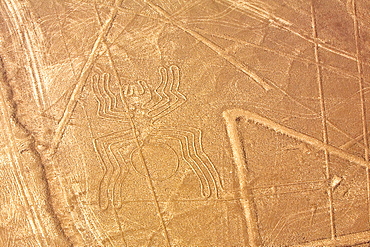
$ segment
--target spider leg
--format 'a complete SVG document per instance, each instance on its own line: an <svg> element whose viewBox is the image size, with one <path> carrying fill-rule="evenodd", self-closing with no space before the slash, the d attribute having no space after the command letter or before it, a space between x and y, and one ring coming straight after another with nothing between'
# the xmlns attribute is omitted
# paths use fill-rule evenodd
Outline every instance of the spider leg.
<svg viewBox="0 0 370 247"><path fill-rule="evenodd" d="M101 83L102 92L106 94L107 96L108 104L106 104L107 109L113 112L118 112L119 114L121 110L122 112L122 109L118 110L117 109L118 98L117 97L112 91L110 87L111 81L111 74L107 73L104 73L102 76L102 85Z"/></svg>
<svg viewBox="0 0 370 247"><path fill-rule="evenodd" d="M196 149L198 153L202 158L207 165L210 169L209 170L213 175L214 179L216 180L216 184L223 190L224 190L224 186L222 181L220 177L220 175L215 166L208 156L205 152L203 148L202 141L202 132L200 129L193 127L188 127L187 126L188 130L183 130L189 132L189 134L194 135L195 141Z"/></svg>
<svg viewBox="0 0 370 247"><path fill-rule="evenodd" d="M159 73L161 77L161 79L160 83L156 89L154 89L154 98L156 98L157 99L152 99L151 101L147 103L146 108L149 109L148 115L150 115L150 110L164 104L169 101L169 96L165 93L165 89L167 86L168 82L168 78L167 69L163 67L160 67L159 69Z"/></svg>
<svg viewBox="0 0 370 247"><path fill-rule="evenodd" d="M190 167L199 180L200 184L201 193L203 197L210 197L212 193L212 186L215 193L218 198L218 187L221 183L220 182L219 175L213 164L208 157L204 152L201 146L199 134L192 130L181 130L173 128L158 128L154 134L155 136L178 140L179 142L183 158Z"/></svg>
<svg viewBox="0 0 370 247"><path fill-rule="evenodd" d="M94 147L99 157L101 164L103 168L103 175L101 179L100 179L98 192L99 200L98 198L100 208L104 210L109 207L109 202L112 197L114 189L115 182L122 173L122 169L120 159L115 151L113 144L117 142L124 142L129 139L133 138L132 135L131 129L116 132L94 139Z"/></svg>
<svg viewBox="0 0 370 247"><path fill-rule="evenodd" d="M113 157L116 164L122 164L120 165L119 165L117 174L114 177L112 195L112 205L116 208L121 208L122 206L122 190L123 182L128 172L128 165L124 158L123 157L122 153L120 152L121 148L127 146L127 141L129 141L133 139L132 133L131 132L131 136L127 136L125 140L118 140L115 142L109 144L108 148ZM123 172L122 165L124 165L126 169Z"/></svg>
<svg viewBox="0 0 370 247"><path fill-rule="evenodd" d="M119 100L117 95L113 93L109 85L111 80L111 76L109 73L105 73L101 75L94 75L92 78L93 83L92 84L92 88L98 102L98 108L97 112L98 116L105 118L111 119L124 120L125 118L125 110L118 107L118 102Z"/></svg>
<svg viewBox="0 0 370 247"><path fill-rule="evenodd" d="M164 116L168 114L183 104L187 100L185 96L179 92L180 76L180 71L178 67L174 65L171 65L168 72L166 69L162 68L161 71L162 78L166 78L166 83L162 93L166 96L165 99L160 101L156 104L152 106L147 115L152 118L152 122L153 122Z"/></svg>
<svg viewBox="0 0 370 247"><path fill-rule="evenodd" d="M146 92L149 93L149 99L145 102L143 103L142 107L144 108L148 108L147 105L151 102L153 101L153 96L151 90L146 81L139 80L138 83L141 87L141 89L139 93L139 95L142 95L146 93Z"/></svg>
<svg viewBox="0 0 370 247"><path fill-rule="evenodd" d="M145 91L146 86L147 88L147 83L144 81L138 80L137 83L139 86L140 87L136 87L136 93L139 95L143 95Z"/></svg>
<svg viewBox="0 0 370 247"><path fill-rule="evenodd" d="M174 140L178 142L180 146L181 154L182 158L191 169L198 179L199 181L200 190L203 197L210 197L211 193L209 182L205 177L203 172L200 168L199 165L195 159L194 159L188 143L186 137L182 136L179 136L166 133L160 133L160 136L165 138Z"/></svg>

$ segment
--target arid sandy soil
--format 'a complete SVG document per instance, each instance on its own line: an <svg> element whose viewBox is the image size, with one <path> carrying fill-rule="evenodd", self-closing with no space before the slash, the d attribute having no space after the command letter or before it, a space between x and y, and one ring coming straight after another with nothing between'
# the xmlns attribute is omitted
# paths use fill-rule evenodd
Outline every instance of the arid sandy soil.
<svg viewBox="0 0 370 247"><path fill-rule="evenodd" d="M370 242L370 165L369 158L370 86L370 0L65 0L1 0L0 8L0 246L272 246L367 246Z"/></svg>

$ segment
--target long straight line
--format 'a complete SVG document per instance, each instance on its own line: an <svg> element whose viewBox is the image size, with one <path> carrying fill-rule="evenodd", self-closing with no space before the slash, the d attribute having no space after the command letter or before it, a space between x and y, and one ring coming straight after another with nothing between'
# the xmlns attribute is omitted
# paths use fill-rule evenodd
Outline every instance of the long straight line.
<svg viewBox="0 0 370 247"><path fill-rule="evenodd" d="M166 19L172 24L183 31L187 33L193 37L200 42L201 42L211 49L224 59L237 68L250 77L251 79L265 90L267 91L273 88L264 79L253 71L245 64L226 52L223 48L215 43L211 40L203 36L197 32L187 27L183 24L181 22L177 21L170 16L167 12L157 5L152 3L150 0L146 0L145 3L159 14Z"/></svg>
<svg viewBox="0 0 370 247"><path fill-rule="evenodd" d="M39 216L35 210L35 204L32 195L25 184L23 173L22 165L17 154L15 141L13 132L13 128L10 123L11 115L8 110L8 107L5 101L5 96L6 92L4 92L3 85L0 85L0 110L2 117L0 117L8 143L9 152L6 152L10 162L12 170L14 171L14 174L16 185L21 195L21 200L25 207L26 214L29 219L28 221L31 227L36 240L40 246L49 246L45 230L42 225ZM3 68L2 60L0 60L0 73ZM3 80L6 78L0 78L0 83L4 84Z"/></svg>
<svg viewBox="0 0 370 247"><path fill-rule="evenodd" d="M366 105L364 93L364 81L363 66L361 61L360 48L359 26L358 23L357 14L356 1L352 0L354 16L353 15L354 27L354 35L356 46L357 68L359 76L359 92L361 104L362 130L363 140L365 148L364 150L365 160L369 162L369 146L367 122L366 109ZM370 225L370 173L369 168L366 168L367 190L367 199L368 205L369 223Z"/></svg>
<svg viewBox="0 0 370 247"><path fill-rule="evenodd" d="M331 239L325 239L317 240L301 244L299 244L291 246L292 247L319 247L324 246L329 247L329 246L333 247L344 246L356 246L360 244L364 244L369 242L370 238L370 231L363 231L365 232L361 232L343 235L342 236L338 236L335 240Z"/></svg>
<svg viewBox="0 0 370 247"><path fill-rule="evenodd" d="M32 83L32 87L37 106L43 111L45 106L44 92L44 88L40 74L40 60L37 56L34 49L35 41L39 45L35 34L31 34L29 25L31 20L27 20L26 14L24 9L20 6L20 4L13 0L8 1L6 0L7 7L13 18L13 24L16 26L19 37L24 45L26 52L27 61L29 65L29 73L31 77Z"/></svg>
<svg viewBox="0 0 370 247"><path fill-rule="evenodd" d="M119 82L120 96L122 102L126 110L126 115L130 122L135 141L140 157L142 163L143 163L145 171L145 175L147 176L147 180L152 194L157 213L160 219L160 223L163 230L167 245L171 246L167 228L161 211L159 203L158 198L152 179L151 179L147 163L142 152L142 147L141 147L139 138L137 134L137 129L132 117L131 117L129 105L123 93L124 92L120 78L112 57L112 55L109 47L103 39L102 44L106 47L106 51L111 65L114 71L115 76ZM134 18L129 22L131 23ZM122 228L121 231L122 233Z"/></svg>
<svg viewBox="0 0 370 247"><path fill-rule="evenodd" d="M122 225L119 220L118 213L115 207L113 205L114 216L123 241L124 242L124 246L128 246L125 235L123 230ZM103 46L107 47L106 48L106 52L108 56L110 62L115 72L115 74L119 79L117 70L115 68L110 50L110 49L106 44L106 42L103 38L102 42ZM103 27L103 23L98 10L96 1L95 0L94 5L95 10L99 25ZM92 135L92 132L91 133ZM109 195L108 196L109 198ZM114 205L114 202L113 203ZM109 204L108 205L109 207Z"/></svg>
<svg viewBox="0 0 370 247"><path fill-rule="evenodd" d="M274 83L268 79L268 83L272 85L269 85L276 89L285 96L297 104L301 106L305 109L310 111L317 115L316 111L300 102L284 90ZM150 16L125 9L119 6L119 10L123 12L127 12L137 14L137 15L158 20L159 20L165 23L174 24L172 21L171 17L167 12L167 15L165 16L160 17L156 17ZM340 129L333 123L329 120L327 120L327 124L333 128L337 131L344 135L348 138L353 141L355 141L356 140L347 134L347 133ZM328 48L322 42L321 44L319 40L310 39L310 43L312 43L317 42L319 47L323 49L324 49ZM187 30L193 33L201 32L205 31L203 30L197 30L191 29L186 27L186 24L181 26L187 28ZM350 59L355 60L355 57L351 55ZM157 5L157 10L161 10ZM162 14L166 14L162 9ZM318 65L324 67L324 65L320 64ZM200 35L204 38L200 33L197 34ZM218 36L222 38L222 37L218 35L215 36ZM155 7L153 4L151 6ZM178 24L178 21L175 23ZM182 30L186 32L186 31L182 29Z"/></svg>
<svg viewBox="0 0 370 247"><path fill-rule="evenodd" d="M319 57L318 45L315 41L314 46L315 60L316 64L317 76L317 81L319 90L319 94L321 114L323 134L323 142L328 145L328 138L327 119L325 105L323 89L323 85L322 72L321 67L317 64L320 64ZM333 196L333 191L330 185L327 190L328 195L329 207L329 212L331 232L331 239L335 239L336 235L336 231L334 215ZM314 5L313 0L311 2L312 25L313 39L317 41L317 32L315 14ZM326 179L329 180L330 178L329 154L326 148L324 151L325 159L325 171Z"/></svg>
<svg viewBox="0 0 370 247"><path fill-rule="evenodd" d="M262 241L259 228L258 221L258 214L256 206L254 200L252 189L248 181L249 174L246 168L247 161L245 156L240 137L238 130L237 121L239 114L232 111L226 111L222 114L226 122L226 126L232 149L233 157L236 167L237 173L240 192L240 201L242 208L247 227L248 241L249 246L253 247L257 247L262 245Z"/></svg>
<svg viewBox="0 0 370 247"><path fill-rule="evenodd" d="M122 83L120 81L119 85L120 89L120 98L124 105L127 110L127 116L129 119L134 137L136 146L137 146L141 161L143 163L145 171L145 174L147 177L148 184L152 193L153 198L158 215L160 219L160 223L162 228L163 228L165 238L168 246L171 246L167 228L162 214L161 212L157 194L155 190L155 188L149 172L148 166L142 152L142 146L140 145L140 141L137 133L137 129L132 117L131 117L129 105L123 93ZM114 65L111 55L109 55L112 64ZM110 52L109 47L107 53L110 54ZM117 73L117 71L114 72Z"/></svg>
<svg viewBox="0 0 370 247"><path fill-rule="evenodd" d="M117 4L116 5L111 12L109 18L100 29L99 34L95 42L87 60L80 74L69 101L65 109L62 117L58 124L52 141L50 150L51 154L54 154L57 148L64 133L66 127L72 115L78 101L80 95L87 79L93 66L95 61L96 61L98 50L102 42L109 31L117 15L118 11Z"/></svg>
<svg viewBox="0 0 370 247"><path fill-rule="evenodd" d="M228 114L233 114L234 118L242 117L246 118L247 121L251 121L264 126L279 133L283 134L300 141L310 145L322 151L326 150L330 153L350 162L362 167L370 167L370 163L362 158L347 152L334 146L327 144L322 141L318 139L297 131L291 128L282 125L262 116L252 112L246 110L238 109L233 109L231 110L227 110Z"/></svg>
<svg viewBox="0 0 370 247"><path fill-rule="evenodd" d="M167 246L171 246L167 228L162 214L161 212L157 194L152 180L149 171L145 158L142 152L142 146L140 145L140 141L137 133L137 129L133 119L130 114L129 105L124 95L123 94L123 90L121 82L119 82L120 92L120 97L122 102L127 110L126 114L128 119L129 119L132 130L134 137L135 143L137 147L140 157L142 164L144 165L145 173L153 198L158 215L160 219L160 223L162 228L164 232L164 236L166 240ZM118 72L115 68L110 52L109 47L107 50L110 61L116 74L118 74ZM118 80L120 80L119 78L118 76Z"/></svg>

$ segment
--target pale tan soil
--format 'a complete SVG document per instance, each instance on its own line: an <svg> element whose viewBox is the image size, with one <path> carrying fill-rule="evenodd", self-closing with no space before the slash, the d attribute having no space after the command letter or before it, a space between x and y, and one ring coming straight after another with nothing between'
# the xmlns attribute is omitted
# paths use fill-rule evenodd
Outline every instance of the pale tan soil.
<svg viewBox="0 0 370 247"><path fill-rule="evenodd" d="M370 62L370 0L126 0L2 0L0 7L0 246L332 246L370 246L370 176L369 172Z"/></svg>

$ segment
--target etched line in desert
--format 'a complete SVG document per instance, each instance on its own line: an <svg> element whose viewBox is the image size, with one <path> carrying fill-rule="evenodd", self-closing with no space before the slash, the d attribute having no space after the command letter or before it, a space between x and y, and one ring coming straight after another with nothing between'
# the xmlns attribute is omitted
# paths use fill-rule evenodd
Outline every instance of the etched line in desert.
<svg viewBox="0 0 370 247"><path fill-rule="evenodd" d="M279 124L271 120L246 110L236 109L224 111L223 116L226 121L227 130L232 148L234 160L237 170L241 194L241 202L248 230L249 242L249 246L265 246L261 241L260 233L260 229L258 225L258 211L254 203L253 186L247 182L249 169L247 160L248 154L243 147L238 127L238 122L244 121L259 125L272 130L276 133L290 137L313 146L319 150L325 151L325 162L327 167L329 160L329 153L332 154L366 168L366 174L368 174L368 160L364 160L340 149L327 144L324 137L324 142ZM292 246L352 246L368 242L370 239L368 231L356 233L340 236L336 236L333 200L332 191L340 184L342 179L338 177L333 177L330 186L325 186L330 193L328 193L329 213L331 233L331 237L327 239L319 240ZM326 180L330 179L330 175L326 175ZM276 185L272 187L276 194ZM298 183L294 183L286 186L290 186ZM312 218L315 212L313 211Z"/></svg>
<svg viewBox="0 0 370 247"><path fill-rule="evenodd" d="M2 0L0 7L0 181L0 246L12 247L83 246L250 246L254 247L313 246L368 246L370 242L370 162L369 154L370 78L370 33L369 0L117 0Z"/></svg>

